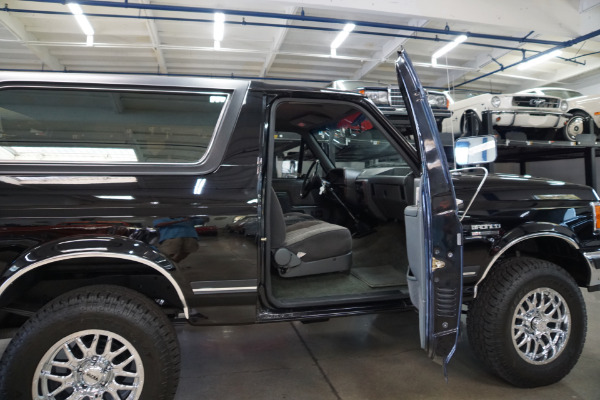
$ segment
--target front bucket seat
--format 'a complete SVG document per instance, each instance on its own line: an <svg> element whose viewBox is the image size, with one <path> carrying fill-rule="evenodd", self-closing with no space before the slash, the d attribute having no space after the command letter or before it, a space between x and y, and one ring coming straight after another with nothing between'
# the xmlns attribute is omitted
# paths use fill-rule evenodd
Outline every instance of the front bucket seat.
<svg viewBox="0 0 600 400"><path fill-rule="evenodd" d="M287 278L343 271L349 271L352 261L351 253L352 245L352 239L350 231L345 227L318 220L301 221L286 227L283 212L275 191L271 189L270 223L271 247L274 262L280 276Z"/></svg>

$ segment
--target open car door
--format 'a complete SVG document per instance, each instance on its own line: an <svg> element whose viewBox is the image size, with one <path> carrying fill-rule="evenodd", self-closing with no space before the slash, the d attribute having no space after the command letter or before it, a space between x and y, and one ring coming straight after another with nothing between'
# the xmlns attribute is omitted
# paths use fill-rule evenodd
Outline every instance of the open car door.
<svg viewBox="0 0 600 400"><path fill-rule="evenodd" d="M398 81L414 129L416 146L420 156L422 172L419 185L415 184L415 205L405 208L405 219L409 265L409 288L412 302L418 308L420 325L421 345L431 358L442 357L445 367L455 351L460 323L462 296L462 228L457 212L457 203L449 170L433 114L427 100L427 95L421 85L410 61L405 52L401 51L396 62Z"/></svg>

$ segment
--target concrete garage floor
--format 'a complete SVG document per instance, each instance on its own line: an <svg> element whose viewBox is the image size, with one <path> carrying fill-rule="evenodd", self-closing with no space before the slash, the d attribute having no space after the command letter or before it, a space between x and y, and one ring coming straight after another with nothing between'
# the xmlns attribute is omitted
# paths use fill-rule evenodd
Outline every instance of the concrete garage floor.
<svg viewBox="0 0 600 400"><path fill-rule="evenodd" d="M429 360L419 346L417 314L412 312L341 318L322 323L304 325L297 322L247 326L195 328L185 326L177 327L183 355L180 385L176 400L214 399L219 400L232 399L357 400L378 399L478 399L565 400L569 399L600 400L600 292L590 293L583 291L588 311L588 333L585 347L579 362L567 377L555 385L534 389L516 389L485 370L470 349L465 331L460 341L460 346L449 367L449 382L445 382L441 366Z"/></svg>
<svg viewBox="0 0 600 400"><path fill-rule="evenodd" d="M443 378L441 366L430 361L419 347L417 317L413 312L342 318L316 324L284 323L244 326L194 328L189 326L177 326L182 352L182 367L180 384L176 400L213 399L217 400L236 399L344 400L391 399L479 399L564 400L571 399L600 400L600 292L592 293L584 292L589 316L587 341L579 362L567 377L557 384L537 389L520 389L514 388L487 372L471 351L464 334L460 341L460 346L450 365L448 384ZM0 355L10 340L0 340Z"/></svg>

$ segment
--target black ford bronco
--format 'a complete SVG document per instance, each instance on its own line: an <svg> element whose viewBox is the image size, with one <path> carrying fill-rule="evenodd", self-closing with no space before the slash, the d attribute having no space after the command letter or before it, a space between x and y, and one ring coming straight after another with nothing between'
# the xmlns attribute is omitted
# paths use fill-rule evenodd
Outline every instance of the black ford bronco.
<svg viewBox="0 0 600 400"><path fill-rule="evenodd" d="M514 386L529 387L551 384L565 376L578 360L586 337L586 311L580 288L600 289L599 202L592 188L562 182L505 175L490 175L481 167L450 171L426 96L407 56L401 52L397 61L398 80L415 134L410 138L401 135L370 100L360 95L325 89L308 90L241 81L188 78L39 73L2 73L0 84L0 328L18 328L0 361L0 399L173 399L179 378L179 348L172 322L184 320L193 325L230 324L299 320L316 321L334 317L395 310L418 309L422 348L446 365L455 350L462 312L467 312L467 331L474 350L491 369ZM491 137L471 137L456 142L456 160L470 166L494 159L495 143Z"/></svg>

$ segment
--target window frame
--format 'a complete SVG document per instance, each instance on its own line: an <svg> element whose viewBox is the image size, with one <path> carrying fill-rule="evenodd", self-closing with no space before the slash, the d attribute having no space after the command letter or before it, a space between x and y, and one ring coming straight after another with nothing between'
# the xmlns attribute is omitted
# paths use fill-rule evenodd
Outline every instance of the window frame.
<svg viewBox="0 0 600 400"><path fill-rule="evenodd" d="M416 154L415 150L406 139L386 120L387 124L385 124L361 102L356 102L349 100L342 100L322 98L306 97L299 96L298 97L284 96L277 98L271 105L271 115L269 119L271 128L269 136L271 150L274 145L273 134L278 133L274 131L276 118L277 108L281 103L321 103L326 102L331 103L352 104L358 111L362 112L383 135L388 140L390 144L406 162L408 167L417 174L420 174L420 165L415 165L412 158L410 157L410 153ZM327 172L331 169L336 168L334 163L317 142L313 134L308 133L308 137L301 136L310 150L316 157L319 153L323 158L320 165ZM385 116L381 113L381 117L385 119ZM275 156L270 153L269 157Z"/></svg>
<svg viewBox="0 0 600 400"><path fill-rule="evenodd" d="M182 94L189 95L215 92L226 93L229 97L222 110L209 143L202 157L198 161L186 163L152 162L125 162L89 163L76 161L68 162L44 161L0 161L0 174L36 174L89 175L102 174L121 175L186 174L190 175L214 172L220 165L233 132L249 86L249 82L217 79L146 77L108 76L103 79L86 79L90 76L79 77L75 74L66 76L65 81L55 82L51 80L29 81L27 74L23 74L20 82L3 81L0 75L0 91L23 89L93 91L123 93Z"/></svg>

